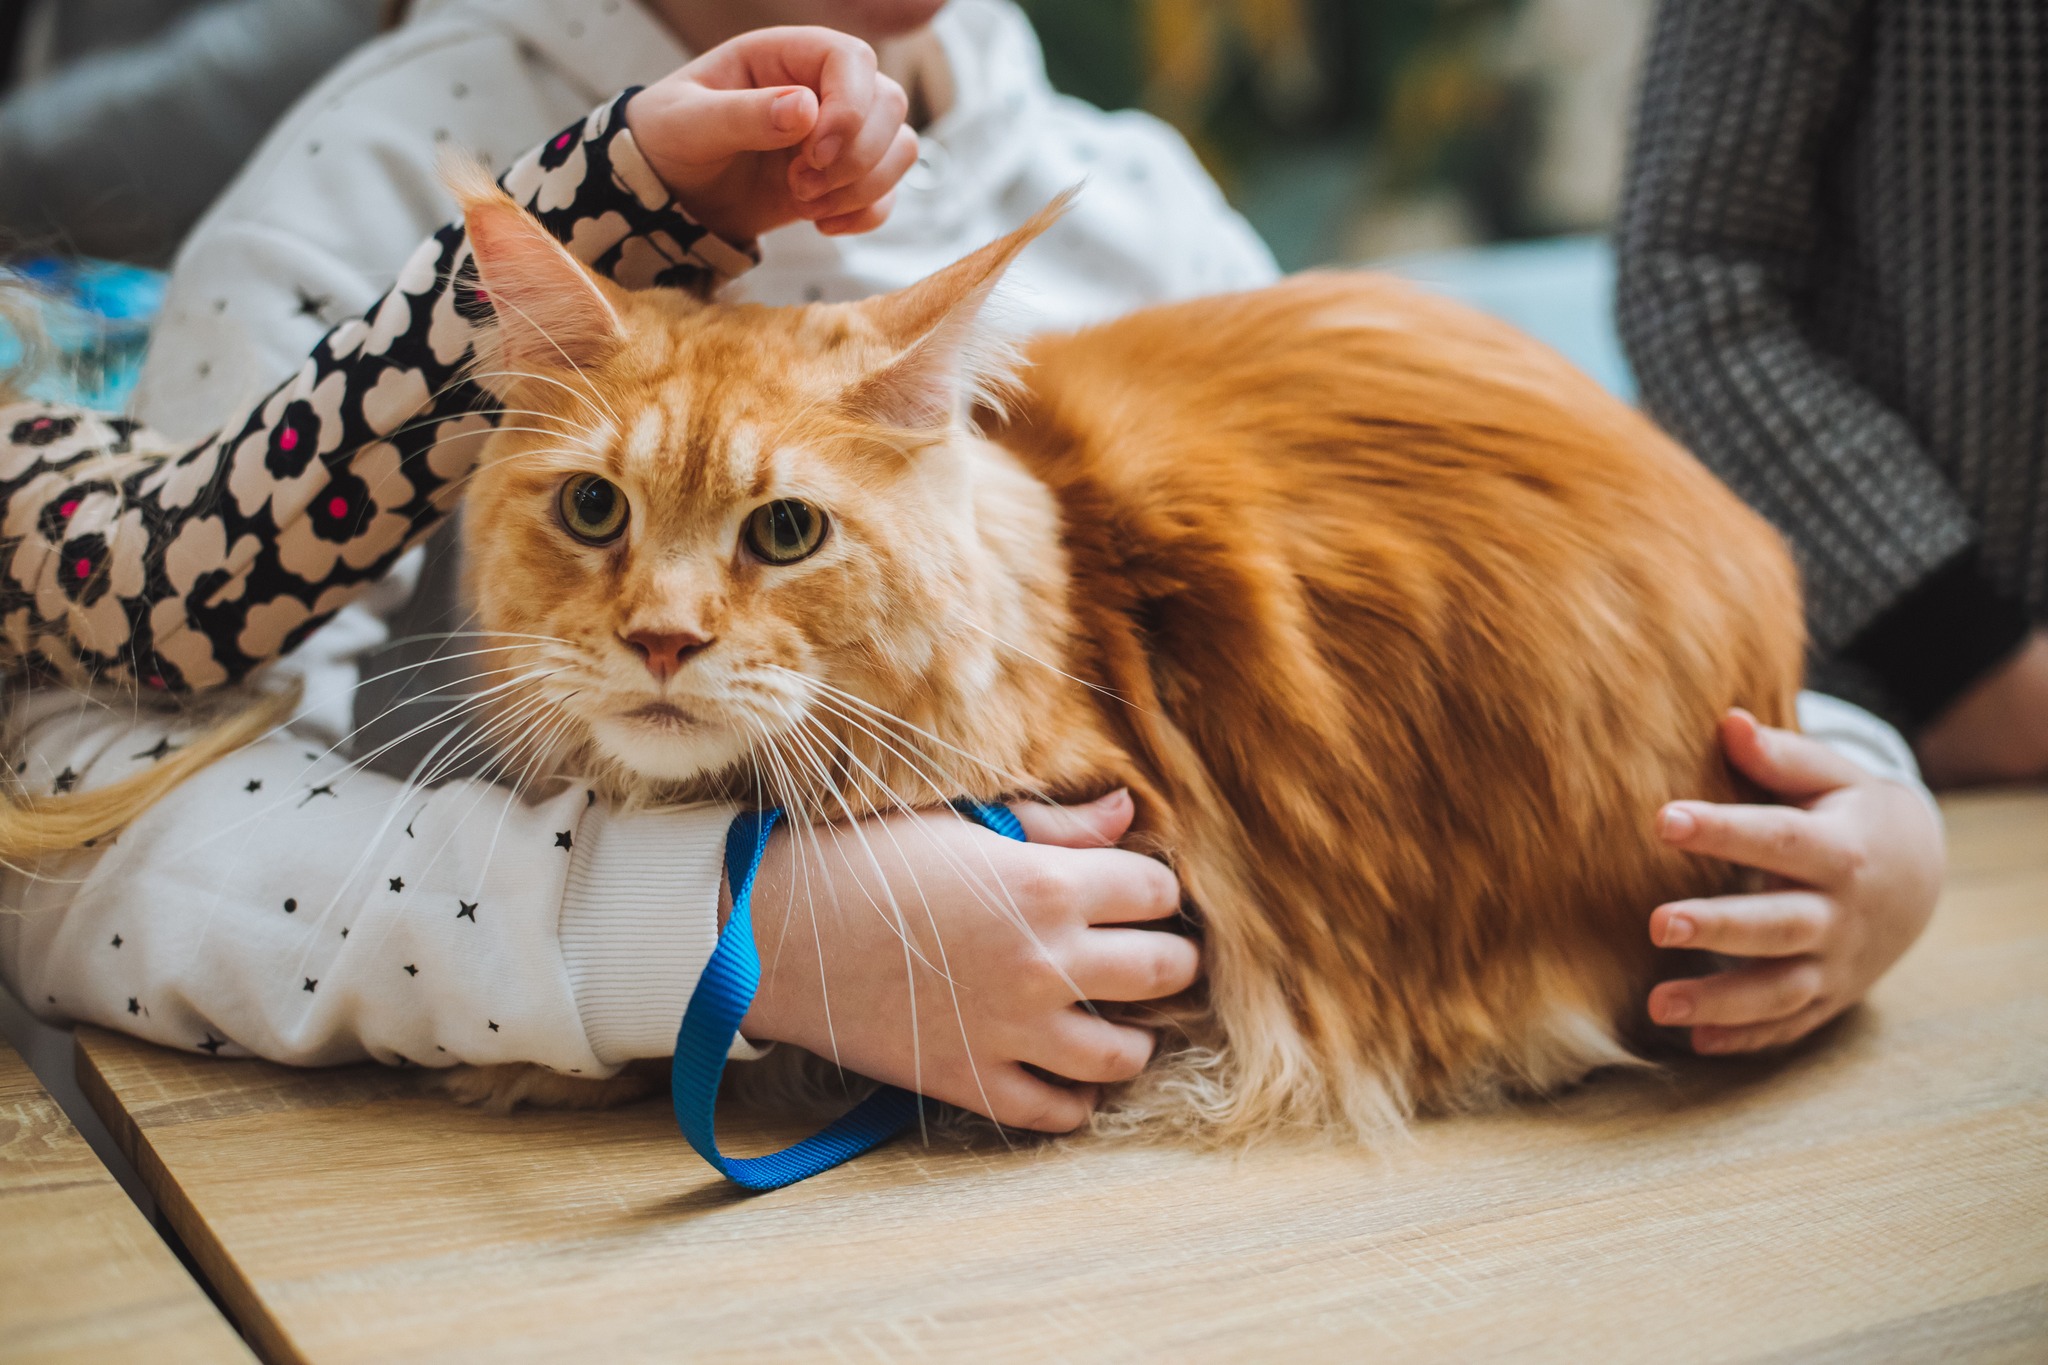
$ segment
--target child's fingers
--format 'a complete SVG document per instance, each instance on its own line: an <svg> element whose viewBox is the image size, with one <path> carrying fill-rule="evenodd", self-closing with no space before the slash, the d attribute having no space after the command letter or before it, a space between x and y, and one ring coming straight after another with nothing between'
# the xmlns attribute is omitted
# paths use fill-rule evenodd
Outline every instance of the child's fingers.
<svg viewBox="0 0 2048 1365"><path fill-rule="evenodd" d="M1180 883L1170 868L1153 858L1123 849L1081 849L1061 854L1058 875L1080 921L1088 926L1139 924L1170 918L1180 912Z"/></svg>
<svg viewBox="0 0 2048 1365"><path fill-rule="evenodd" d="M1839 885L1853 873L1856 860L1836 826L1818 816L1793 807L1710 803L1689 800L1668 803L1659 813L1658 833L1666 842L1685 851L1760 869L1795 881L1825 888Z"/></svg>
<svg viewBox="0 0 2048 1365"><path fill-rule="evenodd" d="M1660 946L1693 948L1746 957L1782 957L1818 951L1835 921L1835 904L1828 897L1813 892L1795 890L1674 902L1659 907L1651 914L1651 939Z"/></svg>
<svg viewBox="0 0 2048 1365"><path fill-rule="evenodd" d="M1832 1018L1835 1012L1829 1002L1816 1001L1785 1019L1747 1027L1702 1026L1691 1030L1691 1044L1696 1052L1713 1055L1749 1052L1785 1045L1795 1042Z"/></svg>
<svg viewBox="0 0 2048 1365"><path fill-rule="evenodd" d="M882 225L888 218L896 200L896 192L892 190L868 207L852 213L830 218L816 220L813 225L820 233L830 236L851 235L872 231Z"/></svg>
<svg viewBox="0 0 2048 1365"><path fill-rule="evenodd" d="M1774 795L1793 801L1804 801L1854 782L1867 775L1853 762L1820 742L1791 731L1764 726L1750 713L1737 707L1724 716L1720 726L1723 748L1734 767Z"/></svg>
<svg viewBox="0 0 2048 1365"><path fill-rule="evenodd" d="M800 212L804 217L816 220L848 216L874 203L893 190L904 175L916 161L919 150L917 135L906 125L899 125L895 136L880 160L868 173L852 183L801 204ZM803 168L792 166L792 182L805 174Z"/></svg>
<svg viewBox="0 0 2048 1365"><path fill-rule="evenodd" d="M1127 789L1118 788L1093 801L1079 805L1060 805L1035 801L1017 801L1010 806L1031 844L1076 848L1100 848L1114 846L1127 830L1135 813L1132 799Z"/></svg>
<svg viewBox="0 0 2048 1365"><path fill-rule="evenodd" d="M1786 1019L1813 1003L1821 993L1823 981L1820 963L1810 956L1753 963L1708 977L1661 982L1649 996L1649 1015L1654 1022L1668 1026L1752 1026Z"/></svg>
<svg viewBox="0 0 2048 1365"><path fill-rule="evenodd" d="M1098 1001L1137 1002L1154 1000L1177 994L1192 985L1200 974L1200 950L1194 942L1180 935L1147 929L1091 928L1080 936L1080 946L1066 964L1068 976L1085 998Z"/></svg>
<svg viewBox="0 0 2048 1365"><path fill-rule="evenodd" d="M900 85L885 75L875 76L871 101L851 134L842 139L827 133L823 114L803 156L791 168L791 192L801 201L814 201L863 179L889 155L906 129L907 96ZM837 144L829 160L818 160L818 149L830 140Z"/></svg>
<svg viewBox="0 0 2048 1365"><path fill-rule="evenodd" d="M865 43L835 46L826 52L819 69L817 88L821 102L820 117L804 148L802 160L819 169L830 168L859 137L877 100L879 82L886 81L901 96L901 87L879 73L874 52ZM900 123L908 102L894 120Z"/></svg>
<svg viewBox="0 0 2048 1365"><path fill-rule="evenodd" d="M1062 1012L1049 1030L1034 1041L1025 1060L1055 1075L1079 1082L1109 1084L1129 1080L1138 1075L1150 1059L1157 1041L1146 1029L1114 1023L1076 1008Z"/></svg>
<svg viewBox="0 0 2048 1365"><path fill-rule="evenodd" d="M1098 1091L1091 1085L1064 1087L1044 1081L1015 1064L984 1070L979 1087L971 1079L961 1093L934 1096L982 1113L1005 1126L1024 1130L1059 1133L1072 1131L1086 1123L1097 1102ZM984 1111L983 1092L988 1106Z"/></svg>
<svg viewBox="0 0 2048 1365"><path fill-rule="evenodd" d="M689 143L671 153L679 161L717 162L742 152L778 150L798 144L813 129L818 113L817 97L802 85L731 91L692 86L680 92L682 117L677 118L677 126L688 129Z"/></svg>

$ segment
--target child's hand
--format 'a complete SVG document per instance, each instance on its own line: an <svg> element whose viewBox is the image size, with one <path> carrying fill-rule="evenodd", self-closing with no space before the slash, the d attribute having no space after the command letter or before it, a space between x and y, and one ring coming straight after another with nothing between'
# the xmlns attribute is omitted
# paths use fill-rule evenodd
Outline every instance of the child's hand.
<svg viewBox="0 0 2048 1365"><path fill-rule="evenodd" d="M878 72L874 51L858 38L822 26L757 29L729 40L638 93L627 105L626 118L637 145L683 208L708 229L739 243L801 218L832 234L865 232L882 224L893 204L895 186L917 157L917 135L904 123L908 100L898 82Z"/></svg>
<svg viewBox="0 0 2048 1365"><path fill-rule="evenodd" d="M741 1031L751 1040L794 1043L867 1076L981 1113L1010 1127L1056 1132L1080 1127L1094 1107L1097 1085L1130 1079L1149 1061L1156 1040L1147 1029L1105 1021L1078 1002L1154 1000L1188 988L1200 971L1196 945L1176 934L1119 926L1170 919L1180 909L1178 879L1157 860L1112 847L1134 814L1129 793L1119 791L1082 807L1015 806L1032 843L1013 842L945 811L776 833L761 867L752 908L764 979ZM1027 1067L1078 1083L1054 1085Z"/></svg>
<svg viewBox="0 0 2048 1365"><path fill-rule="evenodd" d="M1659 1024L1691 1027L1692 1047L1703 1054L1747 1051L1792 1043L1857 1001L1919 935L1931 915L1946 858L1940 819L1917 793L1897 782L1879 778L1818 742L1789 731L1765 727L1739 709L1723 718L1720 737L1734 767L1787 804L1755 806L1677 800L1659 814L1659 834L1677 848L1764 870L1771 876L1763 893L1674 902L1656 908L1649 921L1652 940L1664 947L1701 949L1753 960L1708 977L1664 982L1649 993L1649 1016Z"/></svg>

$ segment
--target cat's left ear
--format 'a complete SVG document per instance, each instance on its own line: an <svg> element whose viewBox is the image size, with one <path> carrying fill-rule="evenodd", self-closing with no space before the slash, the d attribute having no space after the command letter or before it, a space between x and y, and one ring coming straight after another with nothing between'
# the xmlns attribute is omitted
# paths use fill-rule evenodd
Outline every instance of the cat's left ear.
<svg viewBox="0 0 2048 1365"><path fill-rule="evenodd" d="M886 341L897 349L893 359L849 388L844 401L858 416L890 426L912 429L940 428L952 422L969 399L989 396L1006 381L1012 356L1007 342L982 321L982 310L1013 259L1063 214L1077 191L1069 188L1019 228L911 287L859 305Z"/></svg>
<svg viewBox="0 0 2048 1365"><path fill-rule="evenodd" d="M482 370L512 372L581 369L606 359L619 343L622 322L603 282L574 258L543 226L502 191L480 166L444 166L444 176L461 202L468 239L482 286L497 320L494 335L480 346Z"/></svg>

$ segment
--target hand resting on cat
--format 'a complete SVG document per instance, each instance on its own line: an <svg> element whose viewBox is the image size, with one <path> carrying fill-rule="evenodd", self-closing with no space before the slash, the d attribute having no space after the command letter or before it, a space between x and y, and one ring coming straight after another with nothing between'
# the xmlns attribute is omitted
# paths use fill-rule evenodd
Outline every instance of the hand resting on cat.
<svg viewBox="0 0 2048 1365"><path fill-rule="evenodd" d="M1932 913L1945 861L1940 819L1920 795L1897 781L1879 778L1821 743L1789 731L1761 725L1745 711L1733 710L1722 720L1721 740L1732 765L1785 805L1752 805L1672 801L1659 814L1659 834L1674 847L1762 870L1770 879L1763 892L1670 902L1657 908L1650 918L1650 939L1661 947L1705 950L1750 960L1707 977L1662 982L1649 995L1649 1016L1660 1025L1690 1026L1692 1047L1701 1053L1734 1053L1793 1043L1857 1002L1918 937Z"/></svg>
<svg viewBox="0 0 2048 1365"><path fill-rule="evenodd" d="M701 224L729 240L744 241L794 221L807 220L829 235L865 232L880 226L890 213L896 184L917 158L917 136L904 120L909 100L900 84L878 71L876 53L859 38L820 26L759 29L733 38L641 91L627 104L626 121L652 169Z"/></svg>
<svg viewBox="0 0 2048 1365"><path fill-rule="evenodd" d="M1199 951L1188 937L1118 926L1171 919L1181 907L1179 882L1164 862L1113 847L1134 818L1131 794L1120 789L1086 805L1061 808L1023 800L1012 805L1031 842L1023 845L944 815L896 816L873 822L779 829L763 862L751 905L765 978L741 1032L752 1041L786 1042L841 1061L851 1070L980 1113L1013 1128L1063 1132L1082 1126L1096 1105L1099 1086L1134 1079L1152 1057L1155 1035L1126 1021L1112 1022L1081 1002L1158 1000L1189 988L1198 976ZM906 992L907 956L893 907L900 904L918 962ZM989 910L990 895L1005 895L1030 933ZM1056 1086L1026 1067L1081 1083Z"/></svg>

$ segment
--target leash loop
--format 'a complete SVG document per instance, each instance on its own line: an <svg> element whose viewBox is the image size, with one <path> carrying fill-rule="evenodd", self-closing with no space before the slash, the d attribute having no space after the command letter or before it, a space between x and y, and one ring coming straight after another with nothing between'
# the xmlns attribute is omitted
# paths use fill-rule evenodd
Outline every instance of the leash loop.
<svg viewBox="0 0 2048 1365"><path fill-rule="evenodd" d="M762 857L783 812L772 808L738 815L729 830L724 861L733 904L730 915L688 1004L679 1028L672 1064L672 1099L679 1128L695 1150L722 1175L750 1191L767 1191L785 1187L848 1161L904 1131L919 1115L922 1097L886 1084L816 1134L780 1151L757 1157L733 1158L720 1153L715 1136L716 1098L730 1046L758 990L762 973L751 922L751 898ZM962 800L951 804L962 814L998 834L1021 841L1026 837L1014 814L1005 806Z"/></svg>

